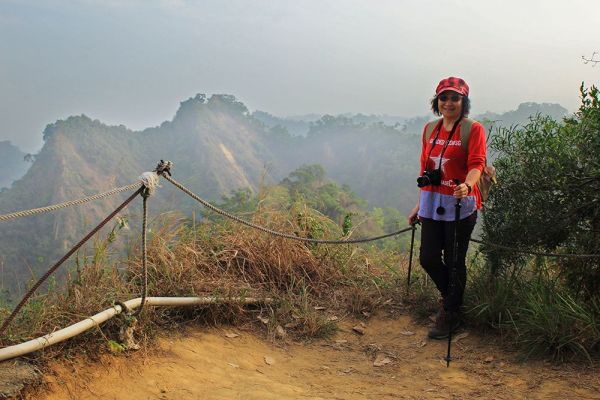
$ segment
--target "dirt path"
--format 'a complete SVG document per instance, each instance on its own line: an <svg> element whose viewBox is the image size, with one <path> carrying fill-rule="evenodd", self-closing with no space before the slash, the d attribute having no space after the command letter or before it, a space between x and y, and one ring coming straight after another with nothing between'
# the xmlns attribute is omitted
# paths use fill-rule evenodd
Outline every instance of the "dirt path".
<svg viewBox="0 0 600 400"><path fill-rule="evenodd" d="M60 399L165 399L400 399L600 399L600 367L553 366L543 362L516 363L482 338L470 334L453 345L455 360L448 369L443 360L446 342L425 340L427 327L415 323L407 316L396 319L372 319L365 323L365 334L361 336L351 331L356 322L344 321L334 338L309 344L286 343L275 345L260 339L252 333L233 329L194 330L179 338L161 338L156 353L146 357L140 353L125 357L108 357L93 365L61 363L53 367L53 373L45 378L44 392L33 395L37 399L51 400ZM381 361L382 366L374 366L374 361Z"/></svg>

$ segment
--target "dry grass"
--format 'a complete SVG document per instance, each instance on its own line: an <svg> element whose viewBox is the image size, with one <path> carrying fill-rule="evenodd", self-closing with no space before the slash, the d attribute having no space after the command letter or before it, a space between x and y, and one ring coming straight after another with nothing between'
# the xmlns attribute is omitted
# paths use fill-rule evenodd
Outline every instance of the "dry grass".
<svg viewBox="0 0 600 400"><path fill-rule="evenodd" d="M199 296L203 295L273 297L278 301L269 307L263 306L257 311L268 319L267 327L271 335L276 336L277 326L284 327L288 334L305 338L330 335L337 328L331 314L371 312L382 304L386 298L398 297L400 291L396 284L400 272L398 255L380 252L373 248L344 245L315 245L274 237L252 229L222 221L218 223L207 221L192 228L188 221L169 214L156 220L150 225L148 252L148 292L150 296ZM141 290L141 263L139 243L133 245L130 252L134 256L119 262L107 249L107 241L96 241L96 255L80 262L77 270L68 275L64 288L52 287L44 294L35 295L8 330L8 336L1 339L1 345L9 345L59 329L113 305L115 301L139 297ZM160 329L176 326L185 321L196 320L211 324L238 323L255 319L247 309L238 305L223 305L189 309L145 309L138 322L137 340L144 344ZM277 211L263 212L254 220L277 230L306 236L336 238L341 236L336 224L319 214L303 207L300 218L289 218L290 214ZM119 327L126 321L121 317L107 322L99 329L57 346L43 355L68 354L69 349L84 347L106 348L116 340Z"/></svg>

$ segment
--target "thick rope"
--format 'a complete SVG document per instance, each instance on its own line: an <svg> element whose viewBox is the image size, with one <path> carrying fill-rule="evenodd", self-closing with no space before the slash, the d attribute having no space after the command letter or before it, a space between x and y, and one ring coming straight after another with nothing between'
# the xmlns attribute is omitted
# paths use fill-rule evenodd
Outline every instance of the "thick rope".
<svg viewBox="0 0 600 400"><path fill-rule="evenodd" d="M96 200L122 192L128 191L139 187L140 183L136 181L136 183L113 189L109 191L101 193L84 198L70 201L54 205L33 209L20 211L4 215L0 215L0 221L5 221L22 217L31 216L60 209L83 204L90 201Z"/></svg>
<svg viewBox="0 0 600 400"><path fill-rule="evenodd" d="M599 258L600 254L578 254L558 253L540 252L524 250L508 246L485 242L481 240L471 238L470 241L487 246L497 248L522 254L531 255L553 257L578 258Z"/></svg>
<svg viewBox="0 0 600 400"><path fill-rule="evenodd" d="M155 191L158 186L159 188L159 175L154 171L152 172L145 172L138 178L146 188L142 196L151 196Z"/></svg>
<svg viewBox="0 0 600 400"><path fill-rule="evenodd" d="M47 278L51 275L74 253L113 218L135 198L139 194L144 190L144 186L142 186L119 206L97 226L91 231L43 275L25 295L13 311L4 321L0 329L0 336L3 335L9 325L28 300Z"/></svg>
<svg viewBox="0 0 600 400"><path fill-rule="evenodd" d="M218 208L196 195L188 189L172 178L165 171L162 175L165 179L197 201L204 206L217 213L249 227L253 228L272 235L284 238L305 242L321 244L343 244L362 243L379 240L385 238L397 235L414 229L412 226L407 228L386 234L374 237L358 239L336 240L328 240L305 238L272 230L267 228L247 221Z"/></svg>
<svg viewBox="0 0 600 400"><path fill-rule="evenodd" d="M144 306L147 295L147 286L148 282L147 271L147 201L150 194L154 189L148 186L146 190L142 192L143 200L143 208L142 231L142 288L141 303L139 309L134 312L132 316L136 317L140 315Z"/></svg>

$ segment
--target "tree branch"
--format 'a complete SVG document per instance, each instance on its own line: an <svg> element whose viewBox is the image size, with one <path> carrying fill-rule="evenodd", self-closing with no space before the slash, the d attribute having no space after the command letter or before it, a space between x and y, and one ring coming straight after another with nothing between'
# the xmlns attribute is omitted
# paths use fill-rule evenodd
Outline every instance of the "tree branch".
<svg viewBox="0 0 600 400"><path fill-rule="evenodd" d="M595 66L600 63L600 53L599 53L596 51L592 53L591 57L587 58L584 56L582 56L582 57L584 64L592 63L593 65L591 66L595 67Z"/></svg>

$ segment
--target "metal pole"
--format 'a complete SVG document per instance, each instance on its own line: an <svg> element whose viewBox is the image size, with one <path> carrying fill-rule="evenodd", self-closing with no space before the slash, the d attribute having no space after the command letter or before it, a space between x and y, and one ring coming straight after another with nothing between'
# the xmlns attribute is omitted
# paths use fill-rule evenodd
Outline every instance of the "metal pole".
<svg viewBox="0 0 600 400"><path fill-rule="evenodd" d="M416 229L416 225L420 223L417 219L415 222L411 224L412 228L411 238L410 251L410 252L407 281L407 289L406 294L408 297L409 293L410 286L411 280L411 274L413 257L414 249L414 242Z"/></svg>
<svg viewBox="0 0 600 400"><path fill-rule="evenodd" d="M450 271L450 284L448 296L451 298L454 296L456 288L456 282L458 255L458 243L457 238L458 230L458 226L460 219L461 199L457 199L455 206L455 222L454 226L453 249L453 256L452 265ZM449 367L451 359L451 348L453 320L453 312L447 310L449 315L448 332L448 339L447 354L445 359L447 362L447 367Z"/></svg>

